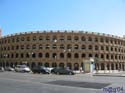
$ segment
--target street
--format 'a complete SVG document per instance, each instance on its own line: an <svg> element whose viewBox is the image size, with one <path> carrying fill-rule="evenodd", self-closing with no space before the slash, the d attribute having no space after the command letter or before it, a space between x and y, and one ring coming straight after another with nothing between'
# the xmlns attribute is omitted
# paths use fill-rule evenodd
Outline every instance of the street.
<svg viewBox="0 0 125 93"><path fill-rule="evenodd" d="M125 78L123 77L115 77L97 76L93 76L89 74L85 74L67 75L51 75L53 74L47 75L39 74L25 73L7 72L1 72L0 75L0 93L107 93L107 91L104 91L104 88L112 87L113 88L119 87L123 87L124 90L125 88ZM124 91L123 93L125 93Z"/></svg>

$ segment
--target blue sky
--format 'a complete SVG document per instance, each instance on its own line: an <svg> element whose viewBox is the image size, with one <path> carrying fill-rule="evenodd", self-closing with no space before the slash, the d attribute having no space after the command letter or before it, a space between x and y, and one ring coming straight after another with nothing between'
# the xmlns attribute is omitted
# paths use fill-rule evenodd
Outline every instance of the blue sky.
<svg viewBox="0 0 125 93"><path fill-rule="evenodd" d="M125 33L125 1L123 0L0 0L0 28L2 28L4 36L10 34L21 32L35 31L40 30L81 30L91 32L97 32L115 35L119 36L123 36Z"/></svg>

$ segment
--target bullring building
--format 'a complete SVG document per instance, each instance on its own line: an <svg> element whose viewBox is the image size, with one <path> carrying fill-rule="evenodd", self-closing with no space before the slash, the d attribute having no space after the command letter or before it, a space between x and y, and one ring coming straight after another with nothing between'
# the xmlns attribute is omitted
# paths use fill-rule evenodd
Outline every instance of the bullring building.
<svg viewBox="0 0 125 93"><path fill-rule="evenodd" d="M91 59L89 58L94 58L95 60L95 69L102 70L116 70L120 69L121 70L125 70L125 40L124 38L102 33L87 32L81 31L45 31L39 32L41 31L38 31L34 32L30 32L18 33L2 37L1 35L0 40L0 66L6 67L7 66L13 66L11 67L21 64L25 64L32 68L37 65L41 66L50 67L70 67L68 68L75 70L79 70L81 66L82 68L83 66L85 61Z"/></svg>

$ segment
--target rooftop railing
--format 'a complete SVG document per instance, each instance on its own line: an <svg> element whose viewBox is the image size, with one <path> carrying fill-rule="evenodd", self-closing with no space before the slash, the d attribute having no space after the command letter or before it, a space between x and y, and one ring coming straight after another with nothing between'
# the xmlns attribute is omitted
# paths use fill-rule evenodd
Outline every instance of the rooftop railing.
<svg viewBox="0 0 125 93"><path fill-rule="evenodd" d="M59 33L57 32L64 33L62 32L69 33L75 33L88 34L96 35L108 37L112 37L113 38L125 40L125 38L113 35L102 33L95 32L91 32L79 30L44 30L42 31L33 31L27 32L23 32L12 34L5 36L1 37L4 38L14 36L26 34L39 33Z"/></svg>

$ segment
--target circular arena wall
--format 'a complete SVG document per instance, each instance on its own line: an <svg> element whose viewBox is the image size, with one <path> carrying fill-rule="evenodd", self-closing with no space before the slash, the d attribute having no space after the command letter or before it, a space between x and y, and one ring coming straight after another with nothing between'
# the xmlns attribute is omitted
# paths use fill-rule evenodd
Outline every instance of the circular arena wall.
<svg viewBox="0 0 125 93"><path fill-rule="evenodd" d="M68 32L70 31L55 31L57 32L51 31L45 31L41 32L37 31L38 32L31 32L19 33L12 35L10 35L0 38L0 66L6 67L7 66L11 66L13 67L19 64L25 64L32 68L37 65L48 67L69 67L69 68L74 70L78 70L82 67L83 67L85 61L90 59L93 58L94 60L95 65L95 69L102 70L125 70L125 40L122 38L116 36L104 34L96 33L90 32L92 33L80 31L77 32L75 31Z"/></svg>

